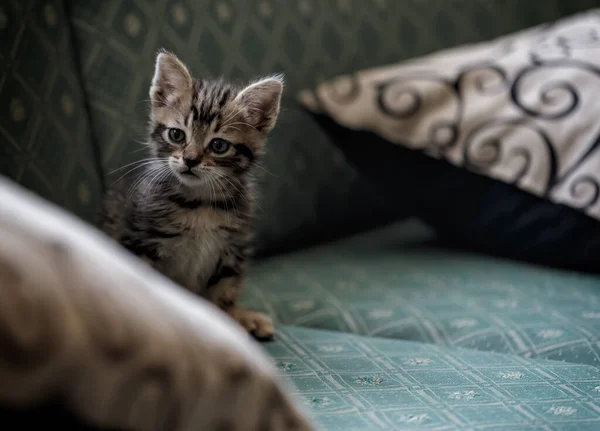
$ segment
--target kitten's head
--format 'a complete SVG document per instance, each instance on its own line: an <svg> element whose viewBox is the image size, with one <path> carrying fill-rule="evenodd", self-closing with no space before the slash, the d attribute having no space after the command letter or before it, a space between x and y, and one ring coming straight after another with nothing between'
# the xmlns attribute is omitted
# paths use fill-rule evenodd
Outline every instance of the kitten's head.
<svg viewBox="0 0 600 431"><path fill-rule="evenodd" d="M212 187L219 184L221 188L234 187L236 180L251 172L263 153L267 134L273 129L279 113L283 82L281 75L260 80L240 89L222 80L205 80L193 78L187 68L175 55L163 51L158 54L150 92L151 106L151 134L150 145L154 156L166 161L173 174L183 184L190 187Z"/></svg>

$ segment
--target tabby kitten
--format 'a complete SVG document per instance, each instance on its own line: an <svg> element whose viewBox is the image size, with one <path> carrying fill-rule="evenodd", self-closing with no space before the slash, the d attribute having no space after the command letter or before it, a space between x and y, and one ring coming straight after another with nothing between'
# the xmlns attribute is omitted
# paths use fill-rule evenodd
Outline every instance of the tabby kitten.
<svg viewBox="0 0 600 431"><path fill-rule="evenodd" d="M255 192L253 178L264 151L267 134L273 129L279 113L283 82L280 76L266 78L240 89L222 80L193 79L187 68L174 54L162 51L157 56L150 93L151 111L148 145L151 155L133 175L128 175L109 189L101 207L100 228L125 247L181 286L204 297L226 312L258 339L270 339L273 335L273 324L267 316L240 308L238 302L251 249Z"/></svg>

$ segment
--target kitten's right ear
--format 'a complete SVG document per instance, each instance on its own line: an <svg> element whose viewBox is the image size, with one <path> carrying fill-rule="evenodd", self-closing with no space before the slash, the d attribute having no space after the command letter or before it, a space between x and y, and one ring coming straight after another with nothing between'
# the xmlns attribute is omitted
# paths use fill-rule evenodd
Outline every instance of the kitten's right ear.
<svg viewBox="0 0 600 431"><path fill-rule="evenodd" d="M160 51L156 59L155 70L150 91L150 96L153 106L163 106L167 105L180 95L192 90L193 84L193 80L186 66L172 53L165 51Z"/></svg>

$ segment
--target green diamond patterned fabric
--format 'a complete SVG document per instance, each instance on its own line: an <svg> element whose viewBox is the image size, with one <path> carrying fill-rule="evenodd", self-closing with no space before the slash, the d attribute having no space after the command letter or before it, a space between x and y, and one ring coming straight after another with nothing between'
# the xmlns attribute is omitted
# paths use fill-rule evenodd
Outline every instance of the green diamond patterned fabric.
<svg viewBox="0 0 600 431"><path fill-rule="evenodd" d="M103 168L107 174L143 156L140 143L145 137L148 90L157 48L164 47L178 54L197 75L224 75L233 80L244 80L275 72L285 71L288 98L299 88L340 70L343 64L370 64L386 54L371 52L369 61L361 61L344 50L345 40L349 35L344 28L350 16L343 22L335 22L337 9L307 1L294 4L298 9L290 9L281 1L210 1L194 2L172 1L106 1L100 2L72 1L74 25L86 89L90 102L95 133L101 147ZM378 194L361 181L345 162L340 152L329 144L327 137L305 113L284 101L284 108L270 142L270 148L262 181L257 240L259 252L272 253L337 236L361 227L372 219L385 218L386 206ZM355 201L357 196L364 200L364 209L356 208ZM117 179L124 171L107 176L109 183ZM318 16L320 21L316 27L310 27ZM326 44L315 43L318 39L327 40ZM354 213L351 219L344 219L349 212ZM323 16L323 6L329 12Z"/></svg>
<svg viewBox="0 0 600 431"><path fill-rule="evenodd" d="M75 61L67 17L63 8L63 2L58 0L41 2L31 0L13 1L4 1L0 6L0 126L0 174L18 182L53 202L58 204L87 220L93 219L96 204L101 192L101 179L97 165L83 96Z"/></svg>
<svg viewBox="0 0 600 431"><path fill-rule="evenodd" d="M512 430L517 431L568 430L579 431L600 429L600 370L590 366L541 360L534 360L471 350L453 350L425 344L394 340L362 337L328 331L286 327L277 334L277 342L265 346L266 350L276 361L280 374L314 418L319 430L328 431L432 429L437 430Z"/></svg>
<svg viewBox="0 0 600 431"><path fill-rule="evenodd" d="M258 247L264 254L328 239L370 226L396 216L400 202L385 202L359 178L313 123L294 107L293 96L299 89L312 87L322 80L347 72L423 54L453 45L486 39L550 20L594 5L594 0L548 0L541 9L536 3L513 0L478 1L472 0L453 1L451 8L445 0L335 0L328 1L306 0L107 0L92 2L85 0L69 0L85 86L91 108L94 132L101 149L103 169L108 173L140 157L138 142L144 139L147 109L146 102L155 54L160 46L177 53L198 75L222 75L235 80L245 80L276 72L285 72L287 90L280 124L271 141L266 173L263 180Z"/></svg>
<svg viewBox="0 0 600 431"><path fill-rule="evenodd" d="M329 245L267 260L256 264L250 278L245 300L250 306L266 311L283 324L342 331L371 336L409 340L454 347L506 353L525 358L544 358L600 366L600 277L565 272L444 250L417 244L417 238L426 238L428 233L417 224L402 223Z"/></svg>

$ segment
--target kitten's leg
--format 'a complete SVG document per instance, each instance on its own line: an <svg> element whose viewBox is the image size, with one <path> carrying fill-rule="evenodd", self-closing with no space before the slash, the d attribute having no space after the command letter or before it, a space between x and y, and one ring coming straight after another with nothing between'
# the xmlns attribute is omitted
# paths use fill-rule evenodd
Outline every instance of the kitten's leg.
<svg viewBox="0 0 600 431"><path fill-rule="evenodd" d="M274 335L274 326L272 320L267 316L261 313L248 310L237 306L243 283L243 277L239 275L224 276L214 283L214 280L227 271L223 271L223 267L221 267L213 278L214 284L209 285L209 300L227 313L259 341L268 341L273 339Z"/></svg>
<svg viewBox="0 0 600 431"><path fill-rule="evenodd" d="M261 313L248 310L243 308L236 307L225 311L252 335L259 341L272 341L274 338L274 326L271 318Z"/></svg>

